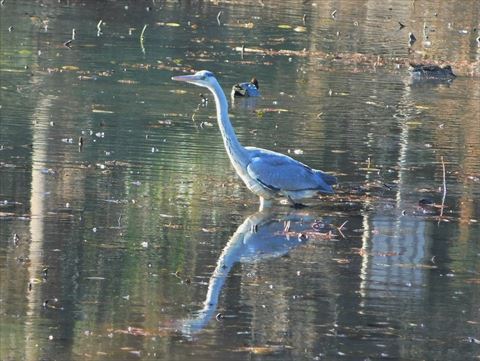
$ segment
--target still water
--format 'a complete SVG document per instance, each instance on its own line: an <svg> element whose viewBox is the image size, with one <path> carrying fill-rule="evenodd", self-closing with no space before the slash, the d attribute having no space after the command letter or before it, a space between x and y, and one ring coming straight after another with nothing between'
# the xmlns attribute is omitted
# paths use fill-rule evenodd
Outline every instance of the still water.
<svg viewBox="0 0 480 361"><path fill-rule="evenodd" d="M0 8L0 114L0 359L7 360L470 360L480 358L480 48L477 44L480 10L478 1L287 1L283 2L55 1L5 0ZM215 120L213 97L202 103L201 88L170 81L171 76L205 68L214 72L227 92L234 83L258 77L262 98L234 100L229 111L241 143L279 151L338 177L337 195L311 200L307 208L295 209L279 202L270 210L258 212L258 199L245 188L229 163ZM458 77L450 82L412 81L407 70L409 61L451 64ZM413 32L418 40L409 50L407 33ZM442 208L444 178L447 192Z"/></svg>

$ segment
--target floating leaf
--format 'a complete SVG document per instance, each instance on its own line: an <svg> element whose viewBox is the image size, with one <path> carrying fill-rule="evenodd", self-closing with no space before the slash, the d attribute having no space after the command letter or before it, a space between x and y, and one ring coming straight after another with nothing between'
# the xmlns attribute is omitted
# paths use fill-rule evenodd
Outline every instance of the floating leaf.
<svg viewBox="0 0 480 361"><path fill-rule="evenodd" d="M12 69L4 68L0 68L0 71L5 72L18 73L22 73L26 71L23 69ZM2 87L2 89L7 89L4 87Z"/></svg>
<svg viewBox="0 0 480 361"><path fill-rule="evenodd" d="M108 110L96 109L92 109L93 114L94 113L99 113L112 114L115 112Z"/></svg>
<svg viewBox="0 0 480 361"><path fill-rule="evenodd" d="M381 170L379 168L375 168L361 167L363 168L358 168L358 170L360 170L370 172L377 172Z"/></svg>
<svg viewBox="0 0 480 361"><path fill-rule="evenodd" d="M157 214L161 217L166 218L174 218L174 217L173 215L165 214L159 213L161 214Z"/></svg>
<svg viewBox="0 0 480 361"><path fill-rule="evenodd" d="M131 326L126 329L119 329L113 330L114 333L123 334L127 334L137 336L151 336L152 332L146 330L141 328L135 327L131 327ZM134 349L131 347L122 347L121 350L126 351L131 351Z"/></svg>
<svg viewBox="0 0 480 361"><path fill-rule="evenodd" d="M156 25L161 26L179 27L180 27L180 24L173 22L166 22L168 23L162 22L157 22Z"/></svg>
<svg viewBox="0 0 480 361"><path fill-rule="evenodd" d="M291 29L292 27L292 26L285 24L281 24L277 26L278 28L285 29Z"/></svg>
<svg viewBox="0 0 480 361"><path fill-rule="evenodd" d="M236 28L244 28L251 29L255 27L254 23L250 22L246 23L232 23L224 24L224 26L226 26Z"/></svg>
<svg viewBox="0 0 480 361"><path fill-rule="evenodd" d="M415 108L420 109L430 109L430 108L429 106L421 105L416 105Z"/></svg>
<svg viewBox="0 0 480 361"><path fill-rule="evenodd" d="M168 119L164 120L158 120L157 123L159 125L171 125L172 123L172 121Z"/></svg>
<svg viewBox="0 0 480 361"><path fill-rule="evenodd" d="M78 79L81 80L96 80L96 77L94 76L89 76L82 75L78 76Z"/></svg>
<svg viewBox="0 0 480 361"><path fill-rule="evenodd" d="M298 26L294 28L294 31L299 32L306 32L307 30L308 29L304 26Z"/></svg>
<svg viewBox="0 0 480 361"><path fill-rule="evenodd" d="M236 351L239 352L250 352L254 354L261 355L267 355L269 354L281 352L288 349L292 349L292 347L290 346L276 345L268 345L266 346L258 346L242 347L237 349Z"/></svg>
<svg viewBox="0 0 480 361"><path fill-rule="evenodd" d="M257 109L256 111L257 113L261 112L262 113L277 113L288 112L288 110L287 109L277 108L263 108L261 109Z"/></svg>
<svg viewBox="0 0 480 361"><path fill-rule="evenodd" d="M422 269L437 269L438 267L434 265L422 264L397 264L397 266L404 268L408 268L417 269L415 268Z"/></svg>
<svg viewBox="0 0 480 361"><path fill-rule="evenodd" d="M62 70L70 71L74 71L79 70L79 67L71 65L64 65L63 67L62 65Z"/></svg>
<svg viewBox="0 0 480 361"><path fill-rule="evenodd" d="M404 124L411 126L415 126L423 124L421 123L423 122L415 121L408 121Z"/></svg>
<svg viewBox="0 0 480 361"><path fill-rule="evenodd" d="M31 55L32 53L33 52L27 49L22 49L17 52L21 55Z"/></svg>
<svg viewBox="0 0 480 361"><path fill-rule="evenodd" d="M137 84L138 82L138 81L127 79L121 79L117 80L118 83L127 84Z"/></svg>

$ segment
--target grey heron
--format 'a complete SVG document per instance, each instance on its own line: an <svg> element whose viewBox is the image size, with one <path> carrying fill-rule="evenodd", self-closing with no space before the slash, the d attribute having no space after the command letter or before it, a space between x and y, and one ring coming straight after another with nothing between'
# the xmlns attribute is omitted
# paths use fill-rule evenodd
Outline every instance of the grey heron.
<svg viewBox="0 0 480 361"><path fill-rule="evenodd" d="M171 80L187 82L199 86L207 88L213 95L215 100L218 125L220 129L226 151L235 170L249 189L260 198L260 209L271 206L274 198L281 197L286 197L295 205L299 205L300 200L313 197L319 193L328 194L334 194L332 185L336 184L336 177L319 170L314 169L286 155L257 147L243 147L238 140L228 116L228 103L224 92L212 72L203 70L191 75L175 76Z"/></svg>

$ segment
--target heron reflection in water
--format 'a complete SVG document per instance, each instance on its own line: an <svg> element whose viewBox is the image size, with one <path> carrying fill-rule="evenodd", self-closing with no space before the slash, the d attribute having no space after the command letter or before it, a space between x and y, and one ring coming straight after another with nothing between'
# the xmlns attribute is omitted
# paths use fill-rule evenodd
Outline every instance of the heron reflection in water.
<svg viewBox="0 0 480 361"><path fill-rule="evenodd" d="M220 294L230 271L236 263L252 263L285 255L291 250L303 244L307 241L306 237L295 236L308 228L312 220L310 216L296 211L283 216L268 210L262 210L247 217L228 241L217 261L216 267L210 279L203 308L197 312L193 318L181 322L180 327L182 334L188 337L192 337L206 326L215 313ZM286 230L285 223L290 231Z"/></svg>
<svg viewBox="0 0 480 361"><path fill-rule="evenodd" d="M222 135L226 151L237 173L249 189L260 198L260 208L271 206L272 200L278 197L286 197L293 205L298 205L301 200L312 197L320 193L329 194L334 193L332 185L336 184L336 178L320 170L313 169L308 166L285 155L272 151L254 147L245 147L241 145L236 136L228 115L228 105L226 97L219 83L211 72L203 70L192 75L176 76L171 79L186 82L209 89L213 93L215 100L218 124Z"/></svg>

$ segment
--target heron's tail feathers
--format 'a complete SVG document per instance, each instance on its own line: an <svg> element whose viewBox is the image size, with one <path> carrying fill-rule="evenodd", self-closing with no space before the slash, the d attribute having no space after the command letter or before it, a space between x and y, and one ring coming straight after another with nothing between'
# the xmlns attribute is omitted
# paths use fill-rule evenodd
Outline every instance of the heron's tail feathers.
<svg viewBox="0 0 480 361"><path fill-rule="evenodd" d="M326 184L330 185L334 185L337 184L337 179L336 177L321 171L317 171L318 173Z"/></svg>

